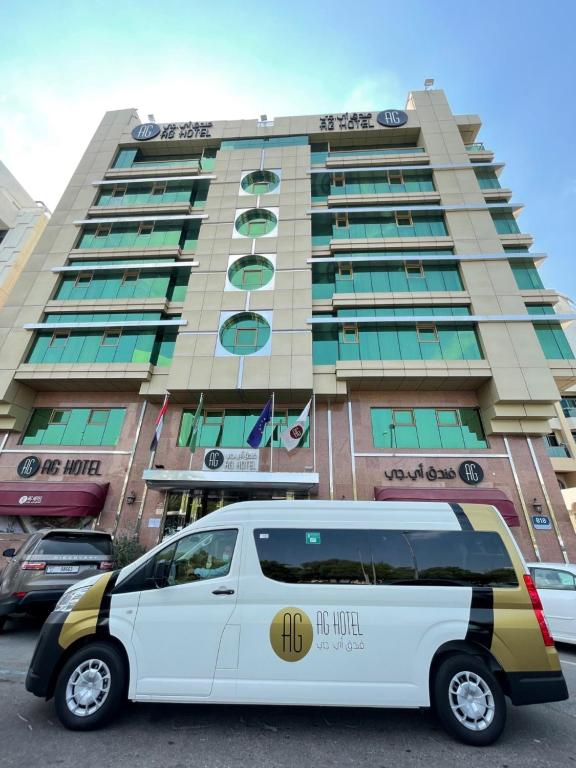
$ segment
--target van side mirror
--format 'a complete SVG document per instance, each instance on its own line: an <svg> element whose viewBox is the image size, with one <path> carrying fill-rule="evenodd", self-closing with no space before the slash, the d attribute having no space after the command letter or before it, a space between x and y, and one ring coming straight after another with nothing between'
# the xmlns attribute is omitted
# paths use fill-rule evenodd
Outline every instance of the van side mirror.
<svg viewBox="0 0 576 768"><path fill-rule="evenodd" d="M162 588L167 586L170 572L171 561L161 560L155 564L153 575L153 580L158 588Z"/></svg>
<svg viewBox="0 0 576 768"><path fill-rule="evenodd" d="M9 548L5 550L2 553L4 557L11 558L15 556L15 552L16 552L15 548Z"/></svg>

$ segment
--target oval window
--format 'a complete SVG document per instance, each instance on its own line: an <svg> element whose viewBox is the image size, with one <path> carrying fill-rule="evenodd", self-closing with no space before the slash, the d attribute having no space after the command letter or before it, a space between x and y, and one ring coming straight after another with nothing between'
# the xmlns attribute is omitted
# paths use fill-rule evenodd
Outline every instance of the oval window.
<svg viewBox="0 0 576 768"><path fill-rule="evenodd" d="M250 355L262 349L269 340L271 331L270 326L265 318L255 313L243 312L229 318L223 325L220 331L220 340L222 345L228 352L238 355Z"/></svg>
<svg viewBox="0 0 576 768"><path fill-rule="evenodd" d="M261 195L271 193L279 186L280 180L279 176L274 172L265 170L257 170L246 175L241 182L241 186L244 191L250 194Z"/></svg>
<svg viewBox="0 0 576 768"><path fill-rule="evenodd" d="M251 255L240 258L231 265L228 271L228 276L231 284L237 288L243 290L256 290L268 284L272 279L274 272L274 268L271 262L267 259L258 255Z"/></svg>
<svg viewBox="0 0 576 768"><path fill-rule="evenodd" d="M236 220L235 225L236 229L241 235L254 238L263 236L273 231L277 224L277 217L270 211L266 209L250 209L239 216Z"/></svg>

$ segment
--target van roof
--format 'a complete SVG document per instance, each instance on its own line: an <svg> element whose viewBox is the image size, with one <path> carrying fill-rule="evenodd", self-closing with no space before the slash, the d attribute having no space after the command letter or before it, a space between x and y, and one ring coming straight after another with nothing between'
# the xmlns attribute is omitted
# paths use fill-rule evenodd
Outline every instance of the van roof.
<svg viewBox="0 0 576 768"><path fill-rule="evenodd" d="M216 524L225 524L249 522L263 525L276 524L287 526L294 524L320 525L330 523L349 525L368 524L378 526L384 524L396 527L418 527L458 530L461 525L450 503L435 501L392 501L386 502L364 501L319 501L295 500L293 501L251 501L235 503L214 511L193 525L197 527ZM495 511L495 518L499 517Z"/></svg>

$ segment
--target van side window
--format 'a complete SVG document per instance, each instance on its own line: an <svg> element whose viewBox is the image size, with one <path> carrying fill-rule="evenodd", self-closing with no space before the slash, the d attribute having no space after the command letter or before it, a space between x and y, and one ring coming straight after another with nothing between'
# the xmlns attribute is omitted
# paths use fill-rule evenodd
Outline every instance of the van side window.
<svg viewBox="0 0 576 768"><path fill-rule="evenodd" d="M237 530L223 530L219 531L195 533L180 539L177 544L168 579L168 586L179 585L194 581L214 578L227 575L230 569L233 554L237 536Z"/></svg>
<svg viewBox="0 0 576 768"><path fill-rule="evenodd" d="M496 532L454 531L428 531L424 532L407 532L406 536L414 552L418 570L418 582L435 585L501 587L517 587L518 581L512 563L501 538Z"/></svg>
<svg viewBox="0 0 576 768"><path fill-rule="evenodd" d="M358 585L391 584L401 581L412 581L415 576L414 562L410 549L402 532L377 530L283 529L272 528L254 530L255 542L262 571L265 576L276 581L295 584L335 584Z"/></svg>
<svg viewBox="0 0 576 768"><path fill-rule="evenodd" d="M538 568L531 568L530 570L534 579L534 582L537 589L572 590L576 590L574 575L569 572L554 569Z"/></svg>

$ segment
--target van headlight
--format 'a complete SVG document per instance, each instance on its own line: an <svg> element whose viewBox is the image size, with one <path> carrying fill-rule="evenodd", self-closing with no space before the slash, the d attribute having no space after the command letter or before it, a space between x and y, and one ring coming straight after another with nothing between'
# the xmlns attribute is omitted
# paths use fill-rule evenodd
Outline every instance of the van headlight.
<svg viewBox="0 0 576 768"><path fill-rule="evenodd" d="M65 592L59 600L55 607L54 611L64 612L68 613L74 608L79 601L86 593L90 589L91 585L88 585Z"/></svg>

